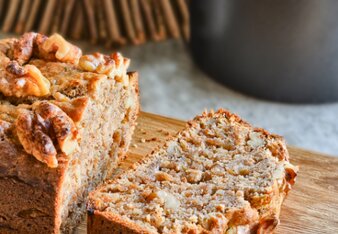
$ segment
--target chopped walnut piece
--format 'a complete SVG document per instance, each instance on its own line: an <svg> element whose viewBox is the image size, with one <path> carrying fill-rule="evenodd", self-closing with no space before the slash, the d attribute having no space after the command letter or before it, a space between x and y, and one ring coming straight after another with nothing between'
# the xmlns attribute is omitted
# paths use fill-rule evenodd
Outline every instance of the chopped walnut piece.
<svg viewBox="0 0 338 234"><path fill-rule="evenodd" d="M58 107L46 101L38 102L33 104L33 112L26 110L21 112L15 122L16 131L20 142L27 153L31 154L40 161L46 163L49 167L54 168L58 166L58 162L56 157L57 153L56 147L54 145L53 140L55 137L62 152L66 155L71 154L77 147L77 130L72 120ZM50 133L55 132L55 136Z"/></svg>
<svg viewBox="0 0 338 234"><path fill-rule="evenodd" d="M175 170L177 172L179 172L181 168L181 164L180 166L178 163L171 161L163 161L160 166L161 168L165 168Z"/></svg>
<svg viewBox="0 0 338 234"><path fill-rule="evenodd" d="M18 39L14 38L9 38L5 39L1 39L0 42L0 53L7 56L7 57L12 58L13 56L13 50L14 46Z"/></svg>
<svg viewBox="0 0 338 234"><path fill-rule="evenodd" d="M102 191L106 192L110 191L109 192L113 193L125 191L124 187L123 187L119 185L112 185L114 186L109 186L103 190Z"/></svg>
<svg viewBox="0 0 338 234"><path fill-rule="evenodd" d="M257 231L257 233L272 233L276 227L279 223L279 218L277 217L273 217L269 218L263 219L259 221L259 227Z"/></svg>
<svg viewBox="0 0 338 234"><path fill-rule="evenodd" d="M11 123L4 120L0 119L0 141L2 141L3 137L3 136L8 128L10 128L11 124Z"/></svg>
<svg viewBox="0 0 338 234"><path fill-rule="evenodd" d="M125 59L120 53L113 53L112 55L108 56L98 53L93 53L95 54L85 55L81 56L79 63L79 67L85 71L94 72L100 74L104 74L111 78L115 78L116 82L123 82L126 87L129 82L129 77L124 74L129 65L129 59Z"/></svg>
<svg viewBox="0 0 338 234"><path fill-rule="evenodd" d="M109 75L112 73L116 66L115 62L111 57L99 53L95 53L91 55L84 55L80 57L79 64L80 68L84 69L86 71L92 72L96 72L100 74L104 74Z"/></svg>
<svg viewBox="0 0 338 234"><path fill-rule="evenodd" d="M179 208L180 206L180 201L173 195L172 194L162 190L160 190L156 192L157 197L161 199L161 201L163 201L164 206L166 209L170 209L174 210Z"/></svg>
<svg viewBox="0 0 338 234"><path fill-rule="evenodd" d="M201 181L203 174L203 172L199 170L191 169L187 169L189 170L186 170L187 175L186 177L189 183L197 183Z"/></svg>
<svg viewBox="0 0 338 234"><path fill-rule="evenodd" d="M157 181L171 181L173 180L172 176L165 172L159 171L160 172L156 172L155 177Z"/></svg>
<svg viewBox="0 0 338 234"><path fill-rule="evenodd" d="M216 163L212 166L211 171L212 173L216 175L220 176L224 175L225 170L224 167L223 167L218 163Z"/></svg>
<svg viewBox="0 0 338 234"><path fill-rule="evenodd" d="M14 46L13 55L13 59L15 60L21 65L28 62L32 56L33 54L33 48L35 39L38 33L30 32L22 35L19 39L15 41Z"/></svg>
<svg viewBox="0 0 338 234"><path fill-rule="evenodd" d="M151 202L152 201L156 198L158 197L156 193L154 192L148 192L147 190L143 192L142 195L147 202Z"/></svg>
<svg viewBox="0 0 338 234"><path fill-rule="evenodd" d="M204 228L212 232L213 233L222 233L227 229L228 225L228 220L223 214L219 213L210 213L212 214L208 214L206 218L203 220L202 224Z"/></svg>
<svg viewBox="0 0 338 234"><path fill-rule="evenodd" d="M12 75L22 76L26 74L27 72L24 68L24 67L20 65L17 61L13 60L14 61L10 61L6 66L7 73L8 72L14 74Z"/></svg>
<svg viewBox="0 0 338 234"><path fill-rule="evenodd" d="M225 211L225 205L223 204L218 204L220 205L216 205L216 207L215 207L218 212L224 213Z"/></svg>
<svg viewBox="0 0 338 234"><path fill-rule="evenodd" d="M285 178L290 185L293 185L295 182L299 167L298 169L298 167L291 164L292 163L287 162L286 164L285 162L285 174L286 174Z"/></svg>
<svg viewBox="0 0 338 234"><path fill-rule="evenodd" d="M46 101L42 101L36 105L34 103L36 113L40 115L44 119L49 120L52 126L56 136L56 138L60 147L61 151L67 155L71 154L78 147L77 136L78 133L75 125L71 118L57 106Z"/></svg>
<svg viewBox="0 0 338 234"><path fill-rule="evenodd" d="M46 126L44 122L40 117L29 112L22 112L18 117L15 123L17 133L19 140L26 152L33 155L37 159L42 162L46 163L49 167L53 168L57 167L58 163L56 156L57 152L54 146L51 138L47 135Z"/></svg>
<svg viewBox="0 0 338 234"><path fill-rule="evenodd" d="M26 95L41 96L43 96L49 94L50 90L50 84L49 80L45 78L42 74L39 69L32 65L27 65L26 64L25 69L27 72L27 76L26 74L27 80Z"/></svg>
<svg viewBox="0 0 338 234"><path fill-rule="evenodd" d="M50 84L49 80L44 77L38 68L33 65L27 65L23 66L19 65L16 61L11 61L6 65L6 69L7 73L3 75L5 76L0 80L0 91L6 96L24 97L31 96L38 96L36 97L44 96L50 93Z"/></svg>
<svg viewBox="0 0 338 234"><path fill-rule="evenodd" d="M36 43L38 47L38 57L48 60L53 60L53 58L59 61L68 63L77 64L78 64L80 58L82 54L82 50L77 47L66 41L61 35L57 34L53 34L52 36L48 37L46 37L42 35L38 35L36 39Z"/></svg>
<svg viewBox="0 0 338 234"><path fill-rule="evenodd" d="M249 138L250 138L248 142L247 143L250 147L255 148L259 147L265 144L264 140L260 137L262 137L260 133L258 132L250 132L249 134Z"/></svg>
<svg viewBox="0 0 338 234"><path fill-rule="evenodd" d="M49 37L38 33L30 32L25 34L18 39L15 39L11 41L4 41L0 46L0 51L7 55L11 59L15 60L21 65L28 63L30 59L34 56L46 60L54 61L56 60L73 64L77 64L79 59L82 55L82 51L77 47L73 45L66 41L63 37L58 34L54 34Z"/></svg>

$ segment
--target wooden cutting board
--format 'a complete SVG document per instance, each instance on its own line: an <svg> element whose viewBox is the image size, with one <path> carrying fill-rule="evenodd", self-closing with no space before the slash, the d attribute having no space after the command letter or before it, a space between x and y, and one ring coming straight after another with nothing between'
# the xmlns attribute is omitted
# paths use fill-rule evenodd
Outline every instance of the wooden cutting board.
<svg viewBox="0 0 338 234"><path fill-rule="evenodd" d="M281 217L281 223L276 232L282 234L315 233L321 233L334 234L338 233L338 158L331 157L316 153L300 149L290 146L289 150L291 161L294 165L299 165L300 169L296 184L284 203L282 208ZM186 122L179 120L160 116L148 113L141 113L131 146L126 159L116 171L116 174L121 173L135 163L146 157L155 147L163 144L163 142L178 131L184 128ZM78 228L76 233L81 234L86 233L86 222L84 221Z"/></svg>

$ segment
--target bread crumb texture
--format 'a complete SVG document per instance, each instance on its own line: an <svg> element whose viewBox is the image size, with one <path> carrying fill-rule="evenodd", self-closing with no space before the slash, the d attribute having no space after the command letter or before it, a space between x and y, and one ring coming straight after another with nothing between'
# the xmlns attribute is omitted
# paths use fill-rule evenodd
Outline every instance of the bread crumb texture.
<svg viewBox="0 0 338 234"><path fill-rule="evenodd" d="M166 143L164 147L154 152L148 159L135 169L102 186L90 194L88 208L92 211L89 216L89 233L98 233L94 230L100 230L93 220L97 217L102 216L106 217L112 228L124 226L124 230L143 230L138 233L248 233L252 232L263 233L271 233L279 222L278 218L281 204L286 194L290 189L296 177L297 168L289 163L289 157L283 138L270 134L264 130L253 127L236 116L225 110L219 110L218 112L204 113L188 123L188 127L171 140Z"/></svg>

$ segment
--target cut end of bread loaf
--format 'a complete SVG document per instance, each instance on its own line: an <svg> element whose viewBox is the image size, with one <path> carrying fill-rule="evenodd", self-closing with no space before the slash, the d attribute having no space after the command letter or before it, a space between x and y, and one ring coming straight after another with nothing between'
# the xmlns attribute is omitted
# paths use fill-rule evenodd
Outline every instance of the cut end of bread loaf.
<svg viewBox="0 0 338 234"><path fill-rule="evenodd" d="M235 115L225 110L220 110L215 113L204 113L188 123L188 127L166 143L164 147L157 150L134 170L126 173L100 187L90 194L88 204L88 233L95 233L129 233L249 233L253 232L262 233L269 233L273 231L279 222L279 214L282 202L294 182L298 169L289 162L289 156L283 138L269 133L263 129L255 128Z"/></svg>
<svg viewBox="0 0 338 234"><path fill-rule="evenodd" d="M85 200L89 192L110 175L120 159L124 156L129 146L139 110L137 73L127 73L130 60L117 53L105 55L98 53L83 56L80 49L66 41L58 33L49 37L36 33L26 33L20 38L0 40L0 189L2 193L0 197L0 204L11 204L10 210L6 205L0 205L1 220L0 233L8 229L21 233L52 233L67 232L73 229L83 216L85 209Z"/></svg>

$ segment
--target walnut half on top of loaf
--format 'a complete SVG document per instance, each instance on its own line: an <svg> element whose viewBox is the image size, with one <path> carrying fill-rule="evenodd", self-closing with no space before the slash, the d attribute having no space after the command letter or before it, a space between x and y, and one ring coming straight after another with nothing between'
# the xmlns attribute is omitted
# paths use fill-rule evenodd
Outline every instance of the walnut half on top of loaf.
<svg viewBox="0 0 338 234"><path fill-rule="evenodd" d="M136 119L139 111L137 72L127 72L130 60L117 53L106 55L98 53L83 55L80 49L66 41L58 33L49 37L36 33L26 33L22 37L0 40L0 205L0 233L70 233L85 215L85 203L89 192L111 175L120 160L126 155L136 123Z"/></svg>
<svg viewBox="0 0 338 234"><path fill-rule="evenodd" d="M106 183L91 193L88 200L88 233L232 233L272 233L279 222L279 214L282 202L294 182L298 168L289 163L289 156L283 139L279 136L270 134L265 130L253 127L235 115L223 110L213 113L204 113L189 123L187 128L166 143L164 147L154 151L149 157L134 170L124 173L120 177Z"/></svg>
<svg viewBox="0 0 338 234"><path fill-rule="evenodd" d="M64 158L70 155L79 148L77 142L78 134L76 123L80 121L89 98L97 99L97 89L100 82L105 79L113 79L128 87L128 78L126 71L129 65L129 59L123 58L121 54L115 53L109 56L97 53L88 55L82 55L82 51L77 47L64 40L60 35L55 34L50 37L31 32L25 34L20 38L5 39L0 41L0 94L3 100L0 107L0 117L11 119L13 123L12 132L26 151L40 161L45 163L50 167L58 167L57 150L61 151Z"/></svg>

